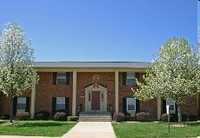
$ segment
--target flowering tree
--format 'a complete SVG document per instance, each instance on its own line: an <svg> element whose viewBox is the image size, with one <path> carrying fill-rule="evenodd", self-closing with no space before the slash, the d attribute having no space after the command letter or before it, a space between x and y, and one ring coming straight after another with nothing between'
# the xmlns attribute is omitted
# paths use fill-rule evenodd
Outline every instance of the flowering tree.
<svg viewBox="0 0 200 138"><path fill-rule="evenodd" d="M181 109L180 104L186 103L185 102L188 97L195 96L199 90L200 86L199 79L200 81L200 76L198 64L198 60L196 54L186 40L182 38L174 38L168 40L161 48L157 58L153 61L151 69L147 70L146 75L144 78L145 83L138 83L139 87L135 92L135 96L140 99L143 100L151 99L157 96L161 96L165 99L170 99L175 100L177 104L178 118L179 123L182 121L181 114Z"/></svg>
<svg viewBox="0 0 200 138"><path fill-rule="evenodd" d="M0 91L1 91L9 97L10 103L10 122L12 122L13 110L13 102L14 96L18 96L27 91L31 89L30 88L37 83L38 79L38 77L36 71L34 67L34 55L33 57L34 50L29 46L31 45L30 40L25 37L23 29L18 25L15 23L8 23L5 27L1 35L0 40Z"/></svg>

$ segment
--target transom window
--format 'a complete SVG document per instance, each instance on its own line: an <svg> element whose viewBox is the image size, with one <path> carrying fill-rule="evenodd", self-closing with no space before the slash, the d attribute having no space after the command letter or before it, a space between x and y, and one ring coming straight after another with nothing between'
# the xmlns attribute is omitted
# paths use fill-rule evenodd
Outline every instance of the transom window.
<svg viewBox="0 0 200 138"><path fill-rule="evenodd" d="M58 84L65 85L69 85L69 81L70 73L68 72L53 72L53 83L54 85Z"/></svg>

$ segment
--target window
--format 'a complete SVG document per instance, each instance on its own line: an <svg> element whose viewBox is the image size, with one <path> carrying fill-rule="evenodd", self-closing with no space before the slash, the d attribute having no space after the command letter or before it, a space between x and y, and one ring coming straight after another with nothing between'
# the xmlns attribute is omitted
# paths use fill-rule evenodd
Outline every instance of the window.
<svg viewBox="0 0 200 138"><path fill-rule="evenodd" d="M136 78L139 82L139 73L137 72L124 72L123 75L123 85L136 85Z"/></svg>
<svg viewBox="0 0 200 138"><path fill-rule="evenodd" d="M26 97L17 97L17 112L22 112L26 111Z"/></svg>
<svg viewBox="0 0 200 138"><path fill-rule="evenodd" d="M166 105L169 105L169 108L170 114L176 114L176 102L174 100L168 99L166 101ZM167 110L167 109L166 108L166 110Z"/></svg>
<svg viewBox="0 0 200 138"><path fill-rule="evenodd" d="M56 97L56 111L61 110L65 110L65 97Z"/></svg>
<svg viewBox="0 0 200 138"><path fill-rule="evenodd" d="M66 84L66 73L61 73L60 71L58 74L57 72L56 83L57 84Z"/></svg>
<svg viewBox="0 0 200 138"><path fill-rule="evenodd" d="M58 84L65 85L69 85L69 73L63 72L54 72L53 75L53 83L54 85Z"/></svg>
<svg viewBox="0 0 200 138"><path fill-rule="evenodd" d="M52 114L53 116L56 112L61 111L65 112L65 113L69 114L69 98L67 97L52 97Z"/></svg>
<svg viewBox="0 0 200 138"><path fill-rule="evenodd" d="M128 98L124 97L123 100L123 112L126 113L130 113L132 115L136 115L134 114L140 112L140 101L138 99L134 98Z"/></svg>
<svg viewBox="0 0 200 138"><path fill-rule="evenodd" d="M136 84L135 77L135 73L127 73L126 80L126 85L135 85Z"/></svg>
<svg viewBox="0 0 200 138"><path fill-rule="evenodd" d="M29 97L14 97L13 102L13 115L15 116L17 112L25 112L23 111L28 112L29 112L30 108L29 101Z"/></svg>

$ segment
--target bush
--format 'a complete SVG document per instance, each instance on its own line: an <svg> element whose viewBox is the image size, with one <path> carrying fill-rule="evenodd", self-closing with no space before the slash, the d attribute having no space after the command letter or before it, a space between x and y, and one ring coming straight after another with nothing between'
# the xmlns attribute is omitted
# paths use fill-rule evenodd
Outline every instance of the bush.
<svg viewBox="0 0 200 138"><path fill-rule="evenodd" d="M21 120L26 120L30 119L30 113L28 112L18 112L16 115L16 119Z"/></svg>
<svg viewBox="0 0 200 138"><path fill-rule="evenodd" d="M5 114L1 116L2 121L3 120L5 120L9 119L10 115L9 114Z"/></svg>
<svg viewBox="0 0 200 138"><path fill-rule="evenodd" d="M161 119L161 121L166 122L168 122L168 114L162 114Z"/></svg>
<svg viewBox="0 0 200 138"><path fill-rule="evenodd" d="M65 112L58 112L54 115L54 119L58 121L67 121L67 116Z"/></svg>
<svg viewBox="0 0 200 138"><path fill-rule="evenodd" d="M136 117L135 116L127 115L126 114L125 120L128 121L135 121L136 119Z"/></svg>
<svg viewBox="0 0 200 138"><path fill-rule="evenodd" d="M39 120L48 120L49 118L49 112L45 111L40 111L35 114L35 118Z"/></svg>
<svg viewBox="0 0 200 138"><path fill-rule="evenodd" d="M113 116L113 120L117 122L121 122L125 120L125 117L123 113L115 113Z"/></svg>
<svg viewBox="0 0 200 138"><path fill-rule="evenodd" d="M182 121L188 121L188 116L186 114L182 114Z"/></svg>
<svg viewBox="0 0 200 138"><path fill-rule="evenodd" d="M77 116L68 116L67 119L69 121L78 121L79 117Z"/></svg>
<svg viewBox="0 0 200 138"><path fill-rule="evenodd" d="M136 119L139 121L145 121L149 120L149 114L144 112L141 112L136 114Z"/></svg>
<svg viewBox="0 0 200 138"><path fill-rule="evenodd" d="M197 116L195 115L189 115L189 121L197 121Z"/></svg>
<svg viewBox="0 0 200 138"><path fill-rule="evenodd" d="M177 114L170 114L170 122L177 122L178 121ZM166 114L162 114L161 119L163 122L168 122L168 114L164 113Z"/></svg>
<svg viewBox="0 0 200 138"><path fill-rule="evenodd" d="M170 122L177 122L178 120L178 115L176 114L171 114L170 118Z"/></svg>

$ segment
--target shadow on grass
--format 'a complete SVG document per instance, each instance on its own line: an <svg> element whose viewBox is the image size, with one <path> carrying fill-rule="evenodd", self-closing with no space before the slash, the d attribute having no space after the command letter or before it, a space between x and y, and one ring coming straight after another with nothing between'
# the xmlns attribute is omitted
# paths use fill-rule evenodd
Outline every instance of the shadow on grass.
<svg viewBox="0 0 200 138"><path fill-rule="evenodd" d="M50 127L61 126L65 126L69 124L67 123L53 122L28 122L24 123L20 123L16 126L19 127Z"/></svg>
<svg viewBox="0 0 200 138"><path fill-rule="evenodd" d="M13 123L11 123L8 121L1 121L0 119L0 125L4 126L15 127L48 127L63 126L68 126L69 124L70 123L63 121L65 122L44 122L46 121L42 122L44 121L38 122L34 122L30 121L24 122L19 121L19 122L17 121Z"/></svg>
<svg viewBox="0 0 200 138"><path fill-rule="evenodd" d="M0 119L0 124L6 123L8 121L1 121Z"/></svg>
<svg viewBox="0 0 200 138"><path fill-rule="evenodd" d="M200 122L187 122L186 125L191 126L200 126Z"/></svg>

